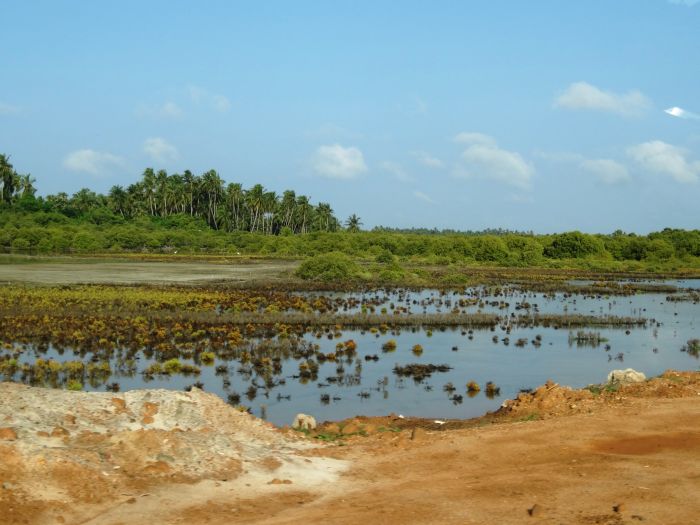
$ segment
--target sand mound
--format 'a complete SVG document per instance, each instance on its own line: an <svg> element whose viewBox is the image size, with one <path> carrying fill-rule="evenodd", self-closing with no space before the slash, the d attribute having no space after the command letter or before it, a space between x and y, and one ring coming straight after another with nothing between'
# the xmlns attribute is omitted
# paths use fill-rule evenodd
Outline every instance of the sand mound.
<svg viewBox="0 0 700 525"><path fill-rule="evenodd" d="M294 484L296 489L326 483L335 479L344 468L343 462L321 457L307 457L309 449L317 446L291 432L284 432L248 414L230 407L216 396L194 389L190 392L159 390L139 390L122 394L73 392L29 387L12 383L0 383L0 500L11 508L22 507L25 516L14 516L10 510L4 522L53 522L49 515L67 515L78 504L83 514L86 506L126 497L137 497L154 487L166 484L195 484L203 480L218 480L239 487L266 484ZM37 503L33 512L31 502Z"/></svg>

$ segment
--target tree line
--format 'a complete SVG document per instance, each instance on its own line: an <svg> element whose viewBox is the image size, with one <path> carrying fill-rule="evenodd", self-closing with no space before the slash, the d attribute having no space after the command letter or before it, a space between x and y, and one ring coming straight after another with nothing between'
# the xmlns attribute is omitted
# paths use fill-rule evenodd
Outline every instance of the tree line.
<svg viewBox="0 0 700 525"><path fill-rule="evenodd" d="M226 183L214 169L197 176L187 169L182 173L169 174L164 170L145 169L139 181L128 186L114 185L105 196L85 188L69 196L65 191L45 197L36 197L35 179L29 175L21 175L16 172L7 155L0 155L0 168L2 187L2 201L5 206L27 211L55 212L73 218L101 216L106 221L110 213L127 221L143 216L162 218L177 215L184 215L204 220L210 228L229 232L243 231L273 235L285 231L301 234L317 231L334 232L343 228L329 203L312 204L308 196L298 195L292 190L286 190L280 195L257 184L246 190L240 183ZM344 225L351 230L358 230L361 223L357 215L351 215Z"/></svg>
<svg viewBox="0 0 700 525"><path fill-rule="evenodd" d="M667 229L645 235L617 231L611 234L589 234L576 231L546 235L495 229L478 232L439 231L426 229L401 230L382 227L363 232L361 219L353 213L342 225L328 203L311 204L309 199L290 190L278 195L258 184L247 190L234 183L228 184L213 170L198 176L189 173L168 175L165 171L145 170L140 181L126 187L114 186L106 196L84 188L71 196L63 193L37 198L34 177L16 173L7 156L0 154L0 180L2 187L0 206L0 250L36 253L158 252L225 253L290 257L301 257L330 252L339 252L353 257L368 258L383 256L440 264L471 262L513 266L540 266L568 260L591 261L603 265L630 262L670 267L677 263L685 266L700 267L700 230Z"/></svg>

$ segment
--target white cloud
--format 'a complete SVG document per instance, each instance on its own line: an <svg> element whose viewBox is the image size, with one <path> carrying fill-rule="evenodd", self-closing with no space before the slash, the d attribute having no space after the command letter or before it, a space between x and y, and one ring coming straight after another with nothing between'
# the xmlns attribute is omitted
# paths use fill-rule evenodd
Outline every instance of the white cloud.
<svg viewBox="0 0 700 525"><path fill-rule="evenodd" d="M417 198L431 204L436 204L436 201L426 194L420 191L414 189L413 194L416 198Z"/></svg>
<svg viewBox="0 0 700 525"><path fill-rule="evenodd" d="M69 153L65 158L63 162L64 167L72 171L83 172L96 176L107 176L113 168L123 166L124 160L120 157L107 152L101 152L88 149L83 149Z"/></svg>
<svg viewBox="0 0 700 525"><path fill-rule="evenodd" d="M454 141L459 143L468 144L476 144L488 146L495 146L496 142L493 138L488 135L480 133L474 132L461 132L454 137Z"/></svg>
<svg viewBox="0 0 700 525"><path fill-rule="evenodd" d="M435 157L424 151L414 151L410 153L417 159L417 161L421 164L427 167L436 169L440 169L444 167L443 161Z"/></svg>
<svg viewBox="0 0 700 525"><path fill-rule="evenodd" d="M524 160L521 155L498 147L496 141L490 136L479 133L459 133L454 140L467 145L461 156L461 162L454 171L454 175L461 177L469 177L476 176L491 179L521 188L529 188L531 180L534 174L534 170L530 164Z"/></svg>
<svg viewBox="0 0 700 525"><path fill-rule="evenodd" d="M651 101L639 91L635 90L622 94L618 94L608 91L604 91L586 82L577 82L571 84L566 91L557 97L554 103L555 107L570 109L597 110L610 112L626 116L640 115L651 106Z"/></svg>
<svg viewBox="0 0 700 525"><path fill-rule="evenodd" d="M147 106L143 105L137 108L136 113L139 117L162 118L167 118L176 119L182 117L184 113L182 109L174 102L168 101L161 105L155 106Z"/></svg>
<svg viewBox="0 0 700 525"><path fill-rule="evenodd" d="M535 156L548 162L572 164L577 166L586 172L596 176L598 179L607 184L615 184L625 182L631 180L627 167L623 164L617 161L610 159L589 159L578 153L564 152L543 152L539 151L534 153Z"/></svg>
<svg viewBox="0 0 700 525"><path fill-rule="evenodd" d="M20 113L20 108L17 106L12 105L1 102L0 103L0 116L8 115L12 115Z"/></svg>
<svg viewBox="0 0 700 525"><path fill-rule="evenodd" d="M411 182L415 179L405 172L405 171L401 165L397 163L389 161L386 161L381 163L380 167L385 171L391 174L398 180L402 182Z"/></svg>
<svg viewBox="0 0 700 525"><path fill-rule="evenodd" d="M352 179L367 171L367 169L362 152L357 147L344 147L338 144L320 146L316 151L312 160L312 165L316 174L323 177L338 179Z"/></svg>
<svg viewBox="0 0 700 525"><path fill-rule="evenodd" d="M159 137L153 137L145 140L143 147L143 151L155 161L160 162L167 162L177 160L179 157L179 152L175 147L164 139Z"/></svg>
<svg viewBox="0 0 700 525"><path fill-rule="evenodd" d="M630 181L630 175L625 165L611 159L586 159L579 164L582 169L598 177L603 182L607 184L614 184Z"/></svg>
<svg viewBox="0 0 700 525"><path fill-rule="evenodd" d="M700 115L691 112L679 107L672 107L663 111L672 116L683 119L690 119L694 120L696 119L700 119Z"/></svg>
<svg viewBox="0 0 700 525"><path fill-rule="evenodd" d="M190 99L196 104L206 106L220 113L224 113L230 110L231 106L230 100L225 96L221 94L212 93L202 87L196 86L189 86L188 91L189 91Z"/></svg>
<svg viewBox="0 0 700 525"><path fill-rule="evenodd" d="M643 168L650 172L669 176L678 182L685 183L692 183L697 182L700 175L700 161L691 162L687 157L687 151L682 148L677 147L662 141L657 140L644 143L628 148L627 152L629 156Z"/></svg>

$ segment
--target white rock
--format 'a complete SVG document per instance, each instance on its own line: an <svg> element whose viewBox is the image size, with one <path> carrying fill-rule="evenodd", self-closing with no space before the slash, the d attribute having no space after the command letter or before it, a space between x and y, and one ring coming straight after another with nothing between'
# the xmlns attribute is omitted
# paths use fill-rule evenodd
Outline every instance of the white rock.
<svg viewBox="0 0 700 525"><path fill-rule="evenodd" d="M624 370L614 370L609 373L607 379L607 383L627 384L643 382L647 379L644 373L636 371L633 369L629 368Z"/></svg>
<svg viewBox="0 0 700 525"><path fill-rule="evenodd" d="M315 418L312 416L300 413L295 416L295 418L291 428L303 430L312 430L316 429L317 425Z"/></svg>

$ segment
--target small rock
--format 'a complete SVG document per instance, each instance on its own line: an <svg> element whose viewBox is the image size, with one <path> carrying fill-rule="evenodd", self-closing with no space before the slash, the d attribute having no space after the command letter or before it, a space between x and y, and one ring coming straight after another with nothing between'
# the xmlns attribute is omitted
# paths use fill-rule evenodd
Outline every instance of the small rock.
<svg viewBox="0 0 700 525"><path fill-rule="evenodd" d="M626 508L625 504L623 503L619 503L613 506L613 511L617 513L619 513L623 512Z"/></svg>
<svg viewBox="0 0 700 525"><path fill-rule="evenodd" d="M543 507L538 504L534 504L527 512L532 517L536 517L542 514L544 509L543 508Z"/></svg>
<svg viewBox="0 0 700 525"><path fill-rule="evenodd" d="M316 419L312 416L300 413L295 416L292 426L293 429L302 430L315 430L317 426Z"/></svg>
<svg viewBox="0 0 700 525"><path fill-rule="evenodd" d="M9 427L4 427L6 428L0 428L0 440L16 440L17 438L17 434L15 430L13 428Z"/></svg>

